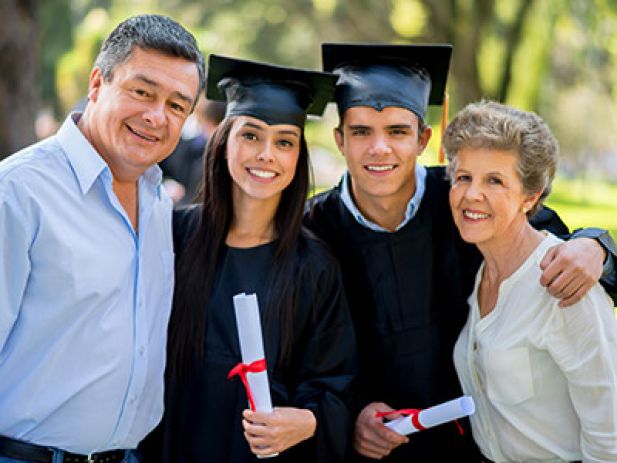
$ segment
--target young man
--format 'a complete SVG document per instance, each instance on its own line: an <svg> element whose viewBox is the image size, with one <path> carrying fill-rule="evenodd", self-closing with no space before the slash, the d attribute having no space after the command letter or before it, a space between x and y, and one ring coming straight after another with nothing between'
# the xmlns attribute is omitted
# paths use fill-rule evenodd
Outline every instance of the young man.
<svg viewBox="0 0 617 463"><path fill-rule="evenodd" d="M0 462L105 462L136 461L132 450L161 418L163 406L163 377L166 335L173 285L173 259L171 229L171 202L160 189L161 172L155 164L171 153L178 141L182 125L193 108L204 81L204 63L193 36L175 21L158 15L142 15L125 20L105 40L90 76L88 102L83 114L72 113L55 136L26 148L0 164Z"/></svg>
<svg viewBox="0 0 617 463"><path fill-rule="evenodd" d="M424 168L415 162L430 140L431 129L423 123L427 104L442 104L451 50L451 46L393 46L325 44L323 48L324 69L340 74L335 96L341 123L334 133L338 147L346 159L348 171L339 186L316 197L310 202L305 224L329 244L342 265L345 286L356 328L359 344L360 366L354 402L358 414L354 432L355 461L365 457L390 461L478 461L479 455L468 434L462 438L453 424L419 432L407 438L390 431L375 414L403 408L425 408L459 396L461 392L452 362L453 346L468 314L467 300L480 262L477 252L461 240L452 221L448 200L449 185L443 168ZM550 292L567 304L575 303L601 275L605 251L594 240L580 239L569 242L546 256L544 278ZM559 219L546 209L534 224L561 234L567 231ZM589 235L606 240L609 236L590 230Z"/></svg>

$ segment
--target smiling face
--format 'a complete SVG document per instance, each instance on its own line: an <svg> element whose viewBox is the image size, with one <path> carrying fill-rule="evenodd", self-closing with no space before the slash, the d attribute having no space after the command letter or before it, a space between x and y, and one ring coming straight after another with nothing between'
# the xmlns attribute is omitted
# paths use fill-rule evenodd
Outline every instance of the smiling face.
<svg viewBox="0 0 617 463"><path fill-rule="evenodd" d="M227 143L227 165L233 182L232 187L234 194L234 198L249 198L264 201L279 201L283 191L293 181L300 152L301 129L294 125L269 125L259 119L248 116L239 116L234 120Z"/></svg>
<svg viewBox="0 0 617 463"><path fill-rule="evenodd" d="M196 64L184 59L166 55L160 52L136 47L126 61L116 66L110 80L104 79L100 69L95 67L90 77L89 102L79 124L80 129L109 166L116 180L127 181L135 180L149 167L167 157L177 145L182 127L197 97L199 77Z"/></svg>
<svg viewBox="0 0 617 463"><path fill-rule="evenodd" d="M419 122L418 117L409 110L397 107L388 107L380 111L367 107L357 106L345 111L342 132L336 129L335 136L337 144L346 161L352 180L352 190L358 206L362 208L362 203L383 199L400 199L402 203L408 202L415 190L415 168L417 156L421 154L430 138L431 132L427 127L419 137L418 130Z"/></svg>
<svg viewBox="0 0 617 463"><path fill-rule="evenodd" d="M526 211L530 209L537 200L540 194L528 194L523 191L522 183L516 171L519 158L517 152L485 148L463 148L458 152L454 161L453 181L449 198L454 220L463 239L468 242L483 246L513 242L513 238L527 222Z"/></svg>

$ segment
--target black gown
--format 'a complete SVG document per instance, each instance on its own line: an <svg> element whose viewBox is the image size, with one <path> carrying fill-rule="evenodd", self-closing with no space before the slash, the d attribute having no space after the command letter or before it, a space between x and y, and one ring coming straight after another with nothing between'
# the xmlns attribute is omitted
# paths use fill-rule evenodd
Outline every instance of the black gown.
<svg viewBox="0 0 617 463"><path fill-rule="evenodd" d="M263 323L267 311L265 286L273 267L274 242L247 249L225 248L216 274L208 311L205 358L189 381L167 381L166 410L163 422L142 447L146 463L161 461L168 463L234 463L259 461L251 452L243 434L242 411L248 407L247 396L239 378L227 380L227 374L241 359L232 299L234 295L242 292L257 294ZM308 258L303 270L298 309L294 321L294 336L289 367L280 366L278 361L279 337L277 329L264 327L264 341L273 405L306 408L313 411L317 420L316 436L268 460L274 462L334 462L342 460L351 426L350 415L344 399L356 368L355 337L344 294L338 266L322 245L314 239L301 237ZM174 232L177 254L182 253L186 239L196 224L198 209L176 211L174 218Z"/></svg>
<svg viewBox="0 0 617 463"><path fill-rule="evenodd" d="M353 412L357 414L369 402L384 402L395 408L426 408L462 395L452 358L454 344L467 318L468 310L467 299L471 292L481 256L476 247L462 241L453 221L448 202L449 185L443 167L427 168L426 190L416 216L399 230L392 233L382 233L368 229L357 222L341 201L340 186L316 196L308 202L304 224L328 244L340 263L346 292L359 344L359 373L354 388ZM479 461L480 456L473 441L467 420L460 420L467 432L461 437L455 424L447 424L410 435L410 444L399 446L384 461L396 462L427 461ZM548 209L538 216L541 227L560 235L567 233L567 228L555 214ZM370 461L351 451L348 461Z"/></svg>

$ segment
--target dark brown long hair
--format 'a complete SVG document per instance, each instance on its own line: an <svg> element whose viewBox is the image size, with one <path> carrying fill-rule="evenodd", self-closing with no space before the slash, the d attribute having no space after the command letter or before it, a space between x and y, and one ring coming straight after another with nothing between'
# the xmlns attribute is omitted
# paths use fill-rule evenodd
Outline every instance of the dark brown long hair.
<svg viewBox="0 0 617 463"><path fill-rule="evenodd" d="M211 295L214 278L220 262L221 254L230 225L233 212L232 191L232 179L228 170L226 158L227 141L235 119L231 117L224 120L213 134L206 148L204 170L205 174L201 197L202 206L198 225L176 263L176 280L173 309L169 329L169 370L176 375L190 374L193 363L204 357L208 300ZM274 323L279 323L281 338L279 361L283 363L290 359L294 317L301 269L306 257L301 235L304 203L308 193L310 172L306 141L303 132L300 139L300 151L294 177L283 193L274 218L276 238L274 261L275 270L268 285L266 305L271 308L265 323L265 330L272 329Z"/></svg>

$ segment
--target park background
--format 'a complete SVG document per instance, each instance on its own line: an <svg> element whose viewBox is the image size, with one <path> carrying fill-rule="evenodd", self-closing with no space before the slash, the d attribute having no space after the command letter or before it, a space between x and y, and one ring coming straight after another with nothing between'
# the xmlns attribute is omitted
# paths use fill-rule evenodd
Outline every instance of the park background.
<svg viewBox="0 0 617 463"><path fill-rule="evenodd" d="M403 43L452 43L454 47L448 90L450 97L450 117L468 103L485 97L539 113L548 123L560 142L562 157L560 171L548 204L555 208L571 228L593 225L608 228L617 239L617 0L131 0L1 0L0 5L0 159L36 140L39 134L53 130L54 119L60 121L86 95L89 71L104 37L124 18L138 13L159 13L171 16L187 27L196 37L204 54L217 53L299 67L320 69L320 43L325 41ZM326 188L337 182L345 164L336 150L331 133L338 120L331 104L322 120L309 123L307 130L318 188ZM435 131L430 146L420 160L427 165L436 164L440 137L440 108L432 108L427 119Z"/></svg>

